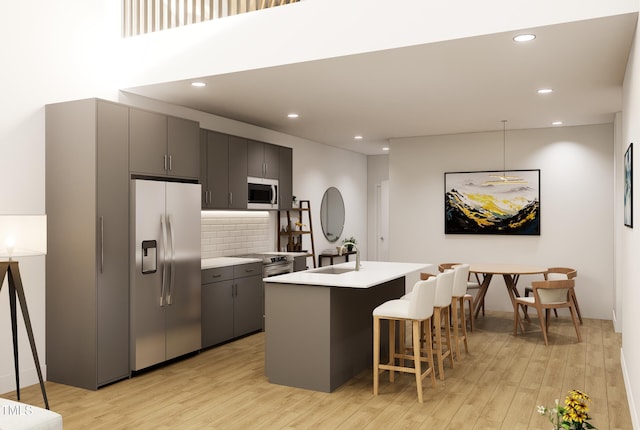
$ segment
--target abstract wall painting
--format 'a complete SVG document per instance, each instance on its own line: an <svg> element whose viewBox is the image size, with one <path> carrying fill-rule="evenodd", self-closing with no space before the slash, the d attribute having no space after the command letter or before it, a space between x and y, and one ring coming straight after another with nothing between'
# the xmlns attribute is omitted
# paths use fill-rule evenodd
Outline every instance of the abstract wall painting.
<svg viewBox="0 0 640 430"><path fill-rule="evenodd" d="M628 148L625 153L624 158L624 225L633 229L633 206L632 183L633 168L632 147L632 143L630 143Z"/></svg>
<svg viewBox="0 0 640 430"><path fill-rule="evenodd" d="M540 169L530 170L455 172L445 172L445 234L534 235L540 235Z"/></svg>

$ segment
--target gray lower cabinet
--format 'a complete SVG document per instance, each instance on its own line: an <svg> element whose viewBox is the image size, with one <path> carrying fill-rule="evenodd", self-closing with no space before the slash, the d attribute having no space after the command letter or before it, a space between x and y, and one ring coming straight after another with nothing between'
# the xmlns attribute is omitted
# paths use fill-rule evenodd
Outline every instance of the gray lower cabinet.
<svg viewBox="0 0 640 430"><path fill-rule="evenodd" d="M46 200L48 252L46 258L46 350L47 380L93 390L101 386L129 376L129 227L128 107L96 99L46 105Z"/></svg>
<svg viewBox="0 0 640 430"><path fill-rule="evenodd" d="M294 272L307 270L307 260L308 256L304 255L305 256L295 256L294 259Z"/></svg>
<svg viewBox="0 0 640 430"><path fill-rule="evenodd" d="M259 262L202 270L202 347L205 348L262 329L263 305L262 264Z"/></svg>
<svg viewBox="0 0 640 430"><path fill-rule="evenodd" d="M198 122L153 112L130 108L129 142L130 172L145 175L175 177L195 179L200 178L200 131Z"/></svg>

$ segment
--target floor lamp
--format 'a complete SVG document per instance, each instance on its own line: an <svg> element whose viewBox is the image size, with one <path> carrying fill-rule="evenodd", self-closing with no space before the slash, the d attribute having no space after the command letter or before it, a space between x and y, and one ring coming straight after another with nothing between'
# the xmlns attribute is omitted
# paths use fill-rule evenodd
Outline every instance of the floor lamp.
<svg viewBox="0 0 640 430"><path fill-rule="evenodd" d="M0 215L0 238L4 244L4 249L0 249L0 294L6 277L8 285L12 333L17 399L20 400L17 317L17 304L19 303L35 364L46 409L49 409L48 401L29 314L24 289L17 259L26 258L46 254L46 215Z"/></svg>

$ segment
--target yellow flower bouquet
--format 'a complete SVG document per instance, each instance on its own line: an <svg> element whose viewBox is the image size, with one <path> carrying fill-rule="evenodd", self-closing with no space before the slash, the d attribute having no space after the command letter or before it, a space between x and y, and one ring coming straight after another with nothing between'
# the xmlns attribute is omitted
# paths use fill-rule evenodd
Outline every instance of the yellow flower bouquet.
<svg viewBox="0 0 640 430"><path fill-rule="evenodd" d="M559 405L559 400L555 400L555 407L550 409L544 406L538 406L538 412L542 415L547 416L550 421L553 425L555 430L573 430L596 429L593 425L588 422L591 418L588 413L589 411L587 404L591 399L586 393L575 389L568 392L568 395L565 397L564 406Z"/></svg>

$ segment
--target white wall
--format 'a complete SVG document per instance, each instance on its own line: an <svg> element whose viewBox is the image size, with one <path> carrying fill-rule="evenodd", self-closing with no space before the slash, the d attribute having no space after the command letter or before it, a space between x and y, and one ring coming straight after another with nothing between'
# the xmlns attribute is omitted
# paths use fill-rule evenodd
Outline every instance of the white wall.
<svg viewBox="0 0 640 430"><path fill-rule="evenodd" d="M369 243L368 244L368 252L369 258L373 260L376 253L377 242L379 239L376 234L379 214L377 212L378 206L378 188L383 181L388 181L389 177L389 155L375 155L367 157L367 211L368 215L367 219ZM384 208L388 210L388 207Z"/></svg>
<svg viewBox="0 0 640 430"><path fill-rule="evenodd" d="M311 205L316 255L324 249L333 248L345 237L353 236L357 239L362 259L367 259L367 160L366 156L324 145L320 145L302 141L292 145L294 158L294 172L293 176L294 188L293 193L300 200L310 200ZM345 207L345 222L342 237L335 243L328 242L322 233L320 219L320 206L325 190L330 187L335 187L341 192Z"/></svg>
<svg viewBox="0 0 640 430"><path fill-rule="evenodd" d="M619 206L622 199L622 184L620 179L622 174L622 160L629 143L634 143L634 170L633 179L634 225L633 229L622 226L621 216L616 219L616 236L620 238L620 244L617 248L618 252L620 275L618 281L618 291L622 305L622 325L623 329L621 359L633 424L635 429L640 429L640 365L640 334L637 329L640 325L640 314L637 307L638 284L640 286L640 265L637 260L640 253L640 193L640 165L637 160L640 152L640 65L640 43L639 28L637 28L625 75L623 92L622 135L620 145L616 147L615 161L618 167L616 196Z"/></svg>
<svg viewBox="0 0 640 430"><path fill-rule="evenodd" d="M613 210L612 180L613 170L613 128L611 124L606 125L507 131L507 169L541 169L541 236L444 235L444 172L503 169L502 132L449 135L392 140L389 158L390 170L390 247L393 260L432 263L452 261L477 262L518 263L548 266L569 266L577 269L579 278L577 293L583 315L590 318L610 319L613 303ZM513 311L502 279L494 277L485 304L490 309ZM521 277L521 287L533 277Z"/></svg>

